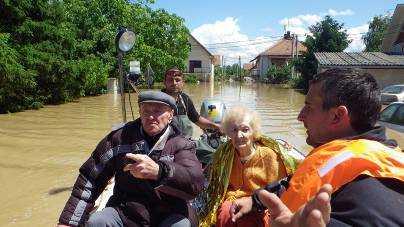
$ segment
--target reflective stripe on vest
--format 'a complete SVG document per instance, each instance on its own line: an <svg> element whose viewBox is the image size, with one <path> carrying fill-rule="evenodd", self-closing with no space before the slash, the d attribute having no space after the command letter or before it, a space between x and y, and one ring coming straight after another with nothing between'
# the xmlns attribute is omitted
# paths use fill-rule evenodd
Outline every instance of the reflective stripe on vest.
<svg viewBox="0 0 404 227"><path fill-rule="evenodd" d="M301 206L317 193L321 186L327 183L332 185L334 192L360 175L364 174L374 177L389 178L393 178L404 181L404 154L397 149L393 149L375 141L361 139L359 140L336 140L314 149L298 168L292 178L288 189L281 197L282 201L294 212Z"/></svg>

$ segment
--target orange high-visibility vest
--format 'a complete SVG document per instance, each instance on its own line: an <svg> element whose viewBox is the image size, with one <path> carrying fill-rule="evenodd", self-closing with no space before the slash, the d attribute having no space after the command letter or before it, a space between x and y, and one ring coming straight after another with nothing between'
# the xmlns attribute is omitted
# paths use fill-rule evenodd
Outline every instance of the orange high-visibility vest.
<svg viewBox="0 0 404 227"><path fill-rule="evenodd" d="M291 179L288 190L282 194L281 199L292 212L296 212L301 206L310 200L317 193L321 186L327 183L333 185L333 193L341 187L363 174L378 178L393 178L404 181L404 154L397 150L388 147L378 142L363 139L357 140L335 140L314 149L300 165Z"/></svg>

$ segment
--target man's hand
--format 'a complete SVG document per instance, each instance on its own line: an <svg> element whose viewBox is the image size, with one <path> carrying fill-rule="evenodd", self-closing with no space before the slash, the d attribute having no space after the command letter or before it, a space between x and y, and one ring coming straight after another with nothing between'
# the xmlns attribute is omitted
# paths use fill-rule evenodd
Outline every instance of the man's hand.
<svg viewBox="0 0 404 227"><path fill-rule="evenodd" d="M330 199L332 191L332 185L326 184L319 190L315 197L314 197L300 208L297 212L293 214L282 202L276 195L265 190L260 190L258 193L261 202L267 207L270 214L271 222L271 226L280 227L298 227L302 226L307 227L325 227L330 219L330 214L331 210Z"/></svg>
<svg viewBox="0 0 404 227"><path fill-rule="evenodd" d="M214 129L222 134L224 133L224 131L221 125L216 123L212 123L214 124Z"/></svg>
<svg viewBox="0 0 404 227"><path fill-rule="evenodd" d="M235 222L239 219L244 215L249 213L252 209L252 204L253 204L251 196L247 197L243 197L235 200L232 205L230 209L230 214L233 222Z"/></svg>
<svg viewBox="0 0 404 227"><path fill-rule="evenodd" d="M124 168L124 171L130 171L131 174L135 177L141 179L146 179L157 180L159 171L159 165L147 155L139 154L134 154L128 153L125 157L132 160L136 162L135 163L126 165Z"/></svg>

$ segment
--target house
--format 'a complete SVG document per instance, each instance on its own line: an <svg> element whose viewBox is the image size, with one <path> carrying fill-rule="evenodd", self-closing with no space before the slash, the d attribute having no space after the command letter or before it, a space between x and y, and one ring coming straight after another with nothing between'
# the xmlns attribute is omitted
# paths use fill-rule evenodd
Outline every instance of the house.
<svg viewBox="0 0 404 227"><path fill-rule="evenodd" d="M402 54L404 53L403 48L404 50L404 4L398 4L395 10L390 24L383 38L382 44L381 48L382 52L389 54Z"/></svg>
<svg viewBox="0 0 404 227"><path fill-rule="evenodd" d="M290 32L287 32L282 39L278 41L272 46L260 54L249 62L255 61L254 72L253 74L257 74L260 80L264 80L266 78L266 74L270 66L274 65L278 66L282 66L286 64L291 61L294 57L302 54L308 50L301 42L299 42L296 36L290 34Z"/></svg>
<svg viewBox="0 0 404 227"><path fill-rule="evenodd" d="M247 72L246 75L251 77L255 78L255 79L259 77L259 73L257 69L256 68L256 64L254 62L250 62L248 63L244 63L243 65L243 69Z"/></svg>
<svg viewBox="0 0 404 227"><path fill-rule="evenodd" d="M220 66L222 63L223 56L221 55L213 55L214 59L213 60L213 65L216 66Z"/></svg>
<svg viewBox="0 0 404 227"><path fill-rule="evenodd" d="M250 62L251 63L245 63L243 64L243 68L244 70L249 71L254 67L254 64Z"/></svg>
<svg viewBox="0 0 404 227"><path fill-rule="evenodd" d="M320 53L315 53L315 57L318 62L318 72L321 72L327 69L332 68L353 68L360 69L373 75L381 88L394 84L404 84L404 55L389 55L384 53L378 52L363 52L357 53L337 52L333 53L329 52L318 52Z"/></svg>
<svg viewBox="0 0 404 227"><path fill-rule="evenodd" d="M199 81L214 81L214 57L196 38L189 34L188 40L191 46L191 50L187 59L187 71L183 74L193 74L197 75Z"/></svg>
<svg viewBox="0 0 404 227"><path fill-rule="evenodd" d="M395 84L404 84L404 8L404 4L398 4L392 18L392 20L382 41L382 52L365 52L355 53L337 52L333 53L327 52L323 52L315 53L315 57L318 63L318 72L320 72L330 68L356 68L372 74L375 78L381 88Z"/></svg>

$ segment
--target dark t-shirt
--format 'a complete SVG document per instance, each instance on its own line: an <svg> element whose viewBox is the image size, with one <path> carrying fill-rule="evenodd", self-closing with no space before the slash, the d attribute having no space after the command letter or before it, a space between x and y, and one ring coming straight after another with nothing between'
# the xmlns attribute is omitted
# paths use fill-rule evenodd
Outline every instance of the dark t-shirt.
<svg viewBox="0 0 404 227"><path fill-rule="evenodd" d="M175 112L175 115L187 115L190 120L195 123L199 120L200 115L199 114L196 110L194 105L191 99L188 95L183 92L180 93L181 98L180 96L176 101L177 109ZM166 93L165 89L164 89L161 91Z"/></svg>

